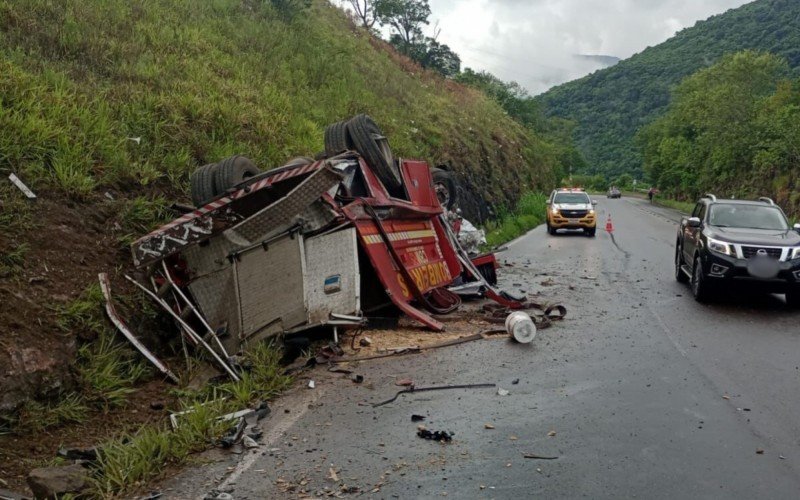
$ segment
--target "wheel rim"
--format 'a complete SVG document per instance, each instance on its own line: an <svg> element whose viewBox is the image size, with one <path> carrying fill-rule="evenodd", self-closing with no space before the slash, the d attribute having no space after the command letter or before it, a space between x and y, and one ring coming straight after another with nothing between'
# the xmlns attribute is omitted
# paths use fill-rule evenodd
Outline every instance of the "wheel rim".
<svg viewBox="0 0 800 500"><path fill-rule="evenodd" d="M433 184L434 186L437 198L440 204L443 208L447 208L450 202L450 191L444 183L438 182Z"/></svg>

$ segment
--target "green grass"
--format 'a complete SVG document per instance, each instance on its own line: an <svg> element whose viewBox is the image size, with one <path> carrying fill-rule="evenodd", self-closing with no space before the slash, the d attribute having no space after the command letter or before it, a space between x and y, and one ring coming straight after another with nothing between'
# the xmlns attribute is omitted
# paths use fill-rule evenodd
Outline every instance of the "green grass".
<svg viewBox="0 0 800 500"><path fill-rule="evenodd" d="M677 210L685 214L691 214L695 207L696 203L688 202L657 197L653 200L655 204L663 206Z"/></svg>
<svg viewBox="0 0 800 500"><path fill-rule="evenodd" d="M279 364L280 351L271 344L262 343L252 347L246 356L244 363L248 368L242 375L242 380L238 382L229 382L198 392L179 390L182 395L179 410L189 410L186 414L179 416L177 429L173 429L165 424L147 426L134 434L122 435L100 446L100 460L93 479L93 494L100 497L119 496L162 474L165 466L183 463L193 453L207 449L229 430L232 424L218 419L222 415L249 407L256 402L272 399L291 385L291 378L282 374L282 369Z"/></svg>
<svg viewBox="0 0 800 500"><path fill-rule="evenodd" d="M523 194L514 212L507 212L499 214L497 221L491 221L485 225L487 244L491 247L495 247L512 240L541 224L545 222L547 194L537 192L528 192Z"/></svg>
<svg viewBox="0 0 800 500"><path fill-rule="evenodd" d="M29 399L14 416L4 416L2 426L6 432L23 433L35 433L54 428L70 423L79 423L85 420L90 410L82 396L74 393L63 396L50 403L45 404Z"/></svg>
<svg viewBox="0 0 800 500"><path fill-rule="evenodd" d="M298 2L161 0L146 1L108 0L20 0L0 2L0 168L15 168L33 187L52 186L77 199L90 199L93 193L110 186L134 192L148 186L184 189L192 169L237 153L249 155L261 168L275 167L294 155L312 155L322 149L324 126L363 111L371 114L383 128L398 156L422 158L449 164L472 182L480 193L494 204L511 206L519 199L521 182L540 187L555 182L553 168L557 162L554 148L515 121L480 92L431 75L384 49L327 2L314 0L310 9L287 17L284 6Z"/></svg>
<svg viewBox="0 0 800 500"><path fill-rule="evenodd" d="M104 312L105 299L98 283L93 283L84 290L79 297L73 300L66 306L58 310L58 325L63 331L76 334L82 338L96 338L107 328Z"/></svg>
<svg viewBox="0 0 800 500"><path fill-rule="evenodd" d="M169 208L169 204L165 198L161 196L150 199L143 196L139 196L125 202L119 216L121 229L121 233L118 239L121 245L126 248L138 238L171 219L174 215Z"/></svg>

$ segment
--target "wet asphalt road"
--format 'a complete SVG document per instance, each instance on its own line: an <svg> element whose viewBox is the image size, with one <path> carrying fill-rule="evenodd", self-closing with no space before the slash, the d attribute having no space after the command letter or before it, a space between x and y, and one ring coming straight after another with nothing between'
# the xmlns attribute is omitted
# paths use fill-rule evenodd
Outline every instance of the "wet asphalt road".
<svg viewBox="0 0 800 500"><path fill-rule="evenodd" d="M217 485L237 499L283 498L338 491L341 485L355 486L368 498L576 498L799 498L800 486L800 313L787 310L780 296L746 297L735 294L709 306L695 303L688 288L674 281L672 263L678 213L632 199L602 200L597 208L603 221L612 213L615 239L600 231L594 240L577 234L548 236L542 226L514 243L498 257L514 265L502 269L501 284L565 303L569 319L540 333L532 345L518 345L502 340L474 342L421 355L363 363L359 370L367 379L363 386L316 371L317 389L301 389L278 401L265 424L264 446L241 456L220 455L220 460L190 469L164 486L169 498L200 498ZM411 376L419 386L492 382L512 393L501 397L492 389L446 391L404 396L394 403L377 409L357 403L382 401L395 393L394 379ZM444 445L416 438L412 414L428 415L427 428L455 432L454 442ZM524 459L524 452L559 457L555 460ZM341 483L328 479L333 467Z"/></svg>

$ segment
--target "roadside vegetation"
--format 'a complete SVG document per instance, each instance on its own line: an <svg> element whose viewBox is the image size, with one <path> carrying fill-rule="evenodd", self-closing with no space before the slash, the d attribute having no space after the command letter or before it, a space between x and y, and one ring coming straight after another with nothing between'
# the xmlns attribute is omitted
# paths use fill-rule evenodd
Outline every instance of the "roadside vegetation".
<svg viewBox="0 0 800 500"><path fill-rule="evenodd" d="M785 59L770 54L746 51L727 56L718 63L687 78L674 90L672 102L666 114L640 133L646 172L664 195L685 201L693 201L705 192L713 192L719 196L742 198L772 197L792 215L800 211L800 80L790 77L790 69Z"/></svg>
<svg viewBox="0 0 800 500"><path fill-rule="evenodd" d="M496 219L487 223L485 227L488 247L496 247L521 236L532 229L544 223L546 215L546 203L548 196L540 192L528 192L523 195L514 211L501 210Z"/></svg>

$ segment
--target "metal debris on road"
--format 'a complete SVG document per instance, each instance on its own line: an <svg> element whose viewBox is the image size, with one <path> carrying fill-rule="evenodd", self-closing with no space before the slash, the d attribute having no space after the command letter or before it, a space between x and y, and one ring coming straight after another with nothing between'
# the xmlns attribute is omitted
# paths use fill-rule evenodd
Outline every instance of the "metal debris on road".
<svg viewBox="0 0 800 500"><path fill-rule="evenodd" d="M411 417L412 422L418 422L423 421L427 418L425 416L416 414L412 414Z"/></svg>
<svg viewBox="0 0 800 500"><path fill-rule="evenodd" d="M496 384L483 383L485 384L482 384L447 385L443 386L421 387L419 388L412 386L406 389L397 392L395 396L387 400L371 405L374 407L379 407L394 402L400 395L410 393L434 391L442 390L457 389L493 388L496 387Z"/></svg>
<svg viewBox="0 0 800 500"><path fill-rule="evenodd" d="M484 425L484 428L488 430L492 430L496 428L495 427L493 424L488 424L488 423Z"/></svg>
<svg viewBox="0 0 800 500"><path fill-rule="evenodd" d="M502 396L506 396L510 395L510 391L507 390L502 388L498 388L497 393L497 395Z"/></svg>
<svg viewBox="0 0 800 500"><path fill-rule="evenodd" d="M524 453L523 456L524 458L529 459L551 460L555 460L559 458L560 457L554 456L546 456L530 453Z"/></svg>
<svg viewBox="0 0 800 500"><path fill-rule="evenodd" d="M516 341L523 344L531 343L535 339L537 331L536 326L531 318L527 313L520 311L514 311L508 315L505 321L505 327L509 335Z"/></svg>
<svg viewBox="0 0 800 500"><path fill-rule="evenodd" d="M417 432L417 436L424 439L432 440L442 442L450 442L454 433L445 431L431 431L424 428L420 428Z"/></svg>

